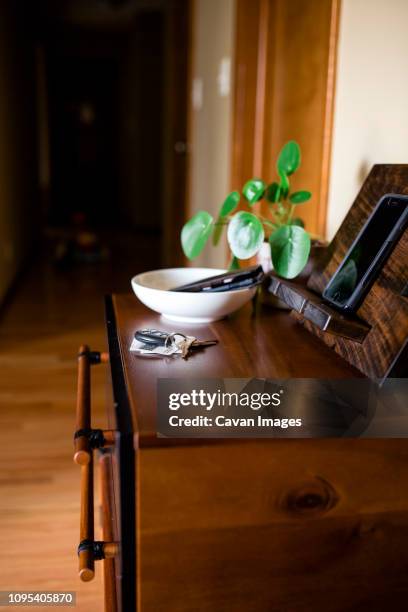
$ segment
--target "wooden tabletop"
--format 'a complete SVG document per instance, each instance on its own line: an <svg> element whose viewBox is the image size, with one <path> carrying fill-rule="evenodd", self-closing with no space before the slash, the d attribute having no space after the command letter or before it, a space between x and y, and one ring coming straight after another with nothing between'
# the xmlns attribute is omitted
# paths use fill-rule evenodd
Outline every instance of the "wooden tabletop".
<svg viewBox="0 0 408 612"><path fill-rule="evenodd" d="M173 323L164 319L141 304L134 295L112 295L122 363L135 433L141 446L157 444L156 429L156 387L158 378L272 378L348 378L362 376L325 345L295 322L288 312L265 306L255 318L251 316L251 305L247 306L228 318L217 322L199 325ZM219 341L217 345L198 350L186 361L180 358L164 359L155 359L139 356L128 351L136 330L149 327L169 331L178 331L204 339L215 338Z"/></svg>

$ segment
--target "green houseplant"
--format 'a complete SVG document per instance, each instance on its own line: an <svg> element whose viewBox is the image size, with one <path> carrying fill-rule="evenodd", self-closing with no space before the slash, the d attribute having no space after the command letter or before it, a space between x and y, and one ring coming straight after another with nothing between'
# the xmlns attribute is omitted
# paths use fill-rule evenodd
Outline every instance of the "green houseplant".
<svg viewBox="0 0 408 612"><path fill-rule="evenodd" d="M297 215L298 206L309 200L312 194L307 190L290 192L290 177L300 166L301 154L299 145L291 140L284 145L277 159L277 169L279 180L268 184L257 178L250 179L241 190L246 209L236 211L242 195L237 191L229 193L222 205L216 220L208 211L199 211L183 226L181 234L181 242L184 253L188 259L193 260L201 253L211 235L213 244L218 244L224 228L227 227L227 237L232 256L230 269L239 268L239 260L250 258L257 254L265 240L269 241L273 266L276 273L282 277L290 279L296 277L304 268L308 260L311 244L310 235L305 231L303 222ZM267 204L263 215L254 206L263 199Z"/></svg>

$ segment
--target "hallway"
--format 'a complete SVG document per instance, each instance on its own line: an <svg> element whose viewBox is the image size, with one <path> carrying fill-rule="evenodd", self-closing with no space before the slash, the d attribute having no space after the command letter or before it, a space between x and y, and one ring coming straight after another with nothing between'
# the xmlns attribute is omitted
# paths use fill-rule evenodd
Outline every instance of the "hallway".
<svg viewBox="0 0 408 612"><path fill-rule="evenodd" d="M128 291L131 276L143 268L157 266L151 251L151 239L126 238L121 235L114 246L112 260L99 264L78 266L62 271L55 268L46 254L38 258L20 281L15 292L2 312L0 323L0 427L2 434L0 465L0 590L71 590L77 592L77 610L97 612L103 610L102 591L102 567L97 564L95 580L90 583L81 583L78 577L76 552L79 536L79 512L80 470L72 461L72 437L75 425L76 353L80 344L85 342L98 351L106 348L104 324L103 294L113 291ZM93 426L105 427L106 378L107 372L105 365L93 370L92 390ZM95 535L100 538L98 506L95 507Z"/></svg>

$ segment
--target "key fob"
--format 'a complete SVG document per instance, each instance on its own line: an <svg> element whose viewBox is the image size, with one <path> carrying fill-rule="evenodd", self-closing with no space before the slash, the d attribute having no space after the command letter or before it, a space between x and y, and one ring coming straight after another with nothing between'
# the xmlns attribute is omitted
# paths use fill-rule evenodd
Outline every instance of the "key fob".
<svg viewBox="0 0 408 612"><path fill-rule="evenodd" d="M154 345L157 346L164 346L169 335L168 333L159 330L153 329L143 329L135 331L135 339L141 342L150 346Z"/></svg>

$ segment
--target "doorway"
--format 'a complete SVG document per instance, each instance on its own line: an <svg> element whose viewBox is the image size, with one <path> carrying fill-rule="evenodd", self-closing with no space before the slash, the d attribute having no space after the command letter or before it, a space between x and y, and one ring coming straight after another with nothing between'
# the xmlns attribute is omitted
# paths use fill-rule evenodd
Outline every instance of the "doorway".
<svg viewBox="0 0 408 612"><path fill-rule="evenodd" d="M190 0L163 0L147 6L131 0L122 3L90 2L86 8L80 3L64 0L57 11L52 2L41 0L36 39L44 58L44 73L49 151L49 194L46 207L45 223L54 228L81 226L93 231L126 232L130 243L146 244L145 257L158 265L175 265L183 261L179 240L179 232L185 220L188 162L186 149L181 155L176 143L187 142L189 24Z"/></svg>
<svg viewBox="0 0 408 612"><path fill-rule="evenodd" d="M120 220L117 135L118 125L118 105L117 94L119 63L116 57L103 56L85 57L78 54L71 54L48 47L46 54L49 90L48 106L50 110L51 192L48 220L52 225L65 225L71 223L74 217L81 215L94 227L115 224Z"/></svg>

